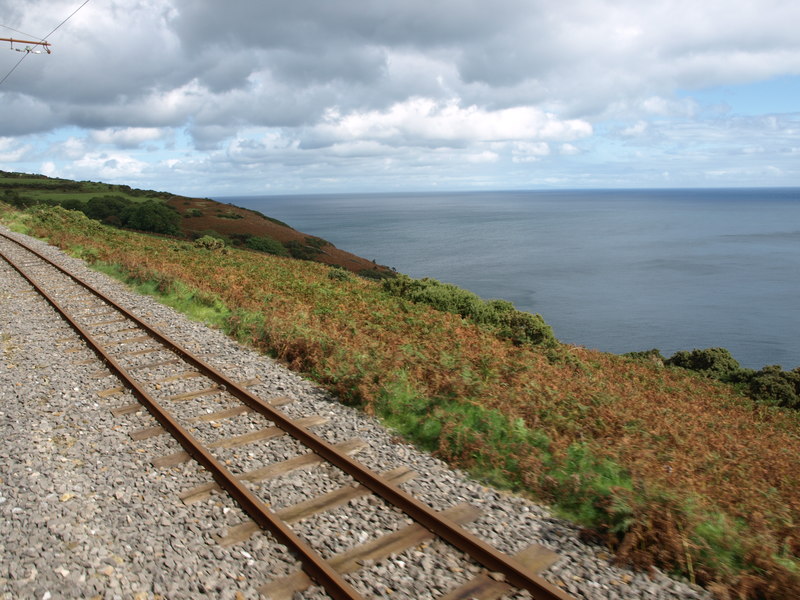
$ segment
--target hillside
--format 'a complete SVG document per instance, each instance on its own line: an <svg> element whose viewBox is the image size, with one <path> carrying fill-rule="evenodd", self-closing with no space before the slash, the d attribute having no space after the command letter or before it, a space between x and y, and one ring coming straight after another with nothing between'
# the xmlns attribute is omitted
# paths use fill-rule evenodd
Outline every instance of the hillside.
<svg viewBox="0 0 800 600"><path fill-rule="evenodd" d="M379 278L390 273L388 268L338 248L329 242L296 230L286 224L255 211L222 203L206 198L192 198L159 191L134 189L129 186L86 181L81 182L38 175L0 171L0 199L19 208L42 203L83 210L94 200L110 208L94 217L109 224L121 225L120 215L130 205L157 202L169 207L176 213L175 228L152 227L143 230L168 234L187 239L195 239L204 235L216 236L224 239L229 245L266 251L341 267L368 277ZM144 227L127 226L132 229L139 229Z"/></svg>
<svg viewBox="0 0 800 600"><path fill-rule="evenodd" d="M648 357L623 357L557 343L540 317L517 312L507 303L478 303L475 318L433 309L427 301L404 297L415 282L401 277L383 282L369 281L321 264L236 250L225 251L111 228L61 208L33 208L22 213L0 203L0 219L19 230L42 237L90 263L264 351L336 392L342 400L379 416L399 433L483 480L550 502L558 512L584 525L586 535L609 546L623 564L654 565L708 587L720 598L800 598L800 418L797 411L750 400L729 384ZM438 298L465 299L454 288L436 288Z"/></svg>

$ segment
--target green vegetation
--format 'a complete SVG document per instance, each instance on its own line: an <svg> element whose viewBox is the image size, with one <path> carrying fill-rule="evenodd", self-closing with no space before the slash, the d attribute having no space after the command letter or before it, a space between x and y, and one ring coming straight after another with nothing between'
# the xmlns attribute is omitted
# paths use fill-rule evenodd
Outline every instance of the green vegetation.
<svg viewBox="0 0 800 600"><path fill-rule="evenodd" d="M669 366L677 367L695 372L709 378L733 385L742 392L754 400L769 405L800 410L800 367L788 372L783 370L779 365L766 366L757 371L743 368L726 348L709 348L678 352L668 359L664 358L657 349L644 352L634 352L624 355L631 358L650 361Z"/></svg>
<svg viewBox="0 0 800 600"><path fill-rule="evenodd" d="M268 216L256 210L247 209L252 213L260 217L265 220L267 220L283 227L291 228L289 225L282 221Z"/></svg>
<svg viewBox="0 0 800 600"><path fill-rule="evenodd" d="M246 240L245 245L250 249L269 254L280 256L289 256L289 252L286 247L277 240L268 236L249 236Z"/></svg>
<svg viewBox="0 0 800 600"><path fill-rule="evenodd" d="M86 191L87 187L99 189L111 187L100 184L89 185L64 180L14 177L10 173L0 172L0 189L4 189L2 199L16 208L25 208L38 205L51 206L60 205L69 210L79 210L91 218L111 225L144 231L172 235L180 233L179 223L180 217L176 211L161 201L149 198L141 198L145 193L133 190L127 186L115 186L123 189L126 195L110 194L100 196Z"/></svg>
<svg viewBox="0 0 800 600"><path fill-rule="evenodd" d="M194 241L194 246L198 248L202 248L208 250L215 250L222 249L226 247L225 241L223 239L209 235L205 235L200 237Z"/></svg>
<svg viewBox="0 0 800 600"><path fill-rule="evenodd" d="M216 216L222 218L235 220L244 218L244 216L236 212L230 211L226 211L218 210Z"/></svg>
<svg viewBox="0 0 800 600"><path fill-rule="evenodd" d="M740 370L740 366L727 349L721 348L710 348L705 350L679 351L669 359L664 361L667 365L677 366L702 373L707 376L722 380L728 379L736 372Z"/></svg>
<svg viewBox="0 0 800 600"><path fill-rule="evenodd" d="M361 277L369 280L378 281L382 281L395 278L396 277L396 273L389 271L380 270L376 268L370 269L361 269L356 273Z"/></svg>
<svg viewBox="0 0 800 600"><path fill-rule="evenodd" d="M156 297L160 302L181 312L193 320L219 328L223 327L230 316L230 312L217 296L190 288L178 280L171 280L163 278L142 281L131 278L126 272L117 265L109 264L97 261L93 265L95 269L119 280L131 285L132 289L141 294Z"/></svg>
<svg viewBox="0 0 800 600"><path fill-rule="evenodd" d="M294 258L305 260L314 260L322 252L324 247L330 243L318 237L306 236L303 242L296 240L289 241L284 244L290 255Z"/></svg>
<svg viewBox="0 0 800 600"><path fill-rule="evenodd" d="M328 275L329 279L340 281L352 281L352 278L348 272L344 268L338 267L334 267L329 271Z"/></svg>
<svg viewBox="0 0 800 600"><path fill-rule="evenodd" d="M719 377L736 379L738 371L724 350L683 354L667 367L657 351L638 353L635 360L557 343L536 318L532 334L516 324L512 305L498 301L485 302L446 284L400 277L398 284L372 282L322 265L232 249L225 252L107 227L76 212L40 206L21 213L0 204L0 218L117 273L121 277L266 352L338 393L342 400L377 415L403 435L481 479L538 497L583 525L586 534L608 545L621 563L659 567L719 591L752 598L800 598L800 412L743 398L742 382L722 383ZM752 375L762 392L775 395L787 390L780 372L768 367Z"/></svg>
<svg viewBox="0 0 800 600"><path fill-rule="evenodd" d="M43 175L30 174L0 171L0 200L19 208L40 204L55 205L70 201L85 203L92 197L109 195L118 196L130 201L142 201L148 199L164 201L177 197L169 193L138 189L125 185L117 185L86 181L75 181L48 177ZM75 209L74 203L69 209Z"/></svg>
<svg viewBox="0 0 800 600"><path fill-rule="evenodd" d="M354 272L365 270L366 260L337 249L323 239L302 234L281 221L269 217L259 212L205 198L187 198L162 192L135 189L125 185L115 185L84 181L79 182L36 175L0 171L0 200L21 209L37 206L61 206L66 209L82 212L91 218L113 226L189 239L210 235L224 240L227 246L248 248L263 253L340 265ZM391 271L384 266L372 265L366 276L378 279L392 276Z"/></svg>
<svg viewBox="0 0 800 600"><path fill-rule="evenodd" d="M119 217L121 226L143 231L172 235L177 235L180 231L179 224L180 216L174 209L160 202L149 200L142 203L136 203L126 208Z"/></svg>
<svg viewBox="0 0 800 600"><path fill-rule="evenodd" d="M747 392L750 397L768 404L800 410L800 367L789 372L783 371L779 365L766 366L756 372L751 372L744 370L743 374L738 375L738 379L747 386Z"/></svg>
<svg viewBox="0 0 800 600"><path fill-rule="evenodd" d="M493 300L485 301L475 294L451 284L441 283L433 279L427 278L416 280L404 275L400 275L384 281L383 286L385 290L394 295L416 302L426 304L438 310L457 314L478 324L489 326L502 337L518 343L527 343L537 345L554 345L556 341L551 328L545 322L540 315L527 313L516 310L512 303L502 300Z"/></svg>

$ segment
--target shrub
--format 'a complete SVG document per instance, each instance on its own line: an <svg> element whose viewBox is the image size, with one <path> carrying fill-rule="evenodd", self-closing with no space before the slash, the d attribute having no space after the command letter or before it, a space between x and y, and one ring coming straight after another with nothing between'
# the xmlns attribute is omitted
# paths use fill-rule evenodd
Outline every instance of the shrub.
<svg viewBox="0 0 800 600"><path fill-rule="evenodd" d="M116 217L119 223L124 223L122 216L132 205L132 202L120 196L96 196L89 199L84 206L79 208L90 218L100 221L106 221L111 217Z"/></svg>
<svg viewBox="0 0 800 600"><path fill-rule="evenodd" d="M5 189L3 200L16 208L23 209L38 205L49 206L53 206L58 204L56 201L47 199L38 199L33 197L21 195L15 190Z"/></svg>
<svg viewBox="0 0 800 600"><path fill-rule="evenodd" d="M250 249L269 254L281 256L289 256L289 252L283 244L274 238L264 235L266 236L251 236L246 239L245 244Z"/></svg>
<svg viewBox="0 0 800 600"><path fill-rule="evenodd" d="M250 209L245 209L264 219L287 228L292 229L293 228L286 223L277 219L268 216L264 214L259 211Z"/></svg>
<svg viewBox="0 0 800 600"><path fill-rule="evenodd" d="M199 232L192 233L192 238L196 239L207 236L217 238L224 241L227 241L225 236L216 231L211 229L207 229Z"/></svg>
<svg viewBox="0 0 800 600"><path fill-rule="evenodd" d="M779 365L766 366L759 371L741 368L739 364L725 348L711 348L703 350L679 351L664 363L696 371L717 380L738 385L742 391L755 401L770 405L800 410L800 367L789 372L783 371Z"/></svg>
<svg viewBox="0 0 800 600"><path fill-rule="evenodd" d="M320 249L326 246L332 245L328 241L318 237L311 236L307 236L305 239L306 244L315 248Z"/></svg>
<svg viewBox="0 0 800 600"><path fill-rule="evenodd" d="M320 254L321 250L317 247L295 240L290 240L284 244L290 255L294 258L305 260L313 260Z"/></svg>
<svg viewBox="0 0 800 600"><path fill-rule="evenodd" d="M755 373L749 378L748 387L749 396L758 401L787 408L800 409L800 366L790 372L782 371L779 365L766 366L761 370Z"/></svg>
<svg viewBox="0 0 800 600"><path fill-rule="evenodd" d="M428 278L417 280L404 275L398 275L385 280L383 285L385 290L391 294L407 299L413 302L426 304L439 310L456 314L480 324L484 324L495 328L499 336L520 343L529 343L535 345L551 345L557 343L552 331L540 315L519 311L510 302L503 300L495 300L485 301L475 294L451 284Z"/></svg>
<svg viewBox="0 0 800 600"><path fill-rule="evenodd" d="M230 211L224 212L218 211L216 216L220 218L230 219L234 220L239 219L243 219L244 217L243 215Z"/></svg>
<svg viewBox="0 0 800 600"><path fill-rule="evenodd" d="M178 234L180 230L179 226L180 216L178 212L164 203L153 200L148 200L144 202L133 204L122 215L123 224L127 227L138 230L171 235Z"/></svg>
<svg viewBox="0 0 800 600"><path fill-rule="evenodd" d="M679 351L664 362L668 365L676 366L692 370L722 381L730 381L741 369L740 365L726 348L709 348L704 350L697 349L690 351Z"/></svg>
<svg viewBox="0 0 800 600"><path fill-rule="evenodd" d="M225 241L217 237L213 237L209 235L207 235L199 238L194 241L194 246L198 248L203 248L209 250L214 250L221 249L225 247Z"/></svg>
<svg viewBox="0 0 800 600"><path fill-rule="evenodd" d="M530 343L535 345L552 344L555 340L552 330L539 314L533 314L517 310L512 303L504 300L490 300L485 305L486 310L483 317L488 324L495 324L499 326L499 335L516 343Z"/></svg>
<svg viewBox="0 0 800 600"><path fill-rule="evenodd" d="M65 200L60 203L62 207L67 210L82 211L85 205L85 203L77 199L71 198Z"/></svg>
<svg viewBox="0 0 800 600"><path fill-rule="evenodd" d="M371 269L361 269L356 273L361 277L371 280L376 281L383 281L394 277L394 273L388 271L382 270L378 270L376 267Z"/></svg>
<svg viewBox="0 0 800 600"><path fill-rule="evenodd" d="M624 353L623 356L636 360L640 360L644 362L652 362L658 365L664 366L663 365L667 359L662 355L659 349L654 348L649 350Z"/></svg>
<svg viewBox="0 0 800 600"><path fill-rule="evenodd" d="M328 273L328 278L332 280L339 281L352 281L352 278L348 272L344 269L340 267L333 267Z"/></svg>
<svg viewBox="0 0 800 600"><path fill-rule="evenodd" d="M462 317L477 316L484 302L476 295L451 284L440 282L431 278L413 279L403 275L383 283L384 290L394 295L419 303L430 305L436 309L461 315Z"/></svg>

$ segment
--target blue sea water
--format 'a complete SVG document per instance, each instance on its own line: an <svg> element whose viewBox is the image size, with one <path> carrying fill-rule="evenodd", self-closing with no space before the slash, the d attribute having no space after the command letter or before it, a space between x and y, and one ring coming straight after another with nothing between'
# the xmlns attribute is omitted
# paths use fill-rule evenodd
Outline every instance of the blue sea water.
<svg viewBox="0 0 800 600"><path fill-rule="evenodd" d="M341 248L417 278L430 277L468 289L485 298L509 299L521 310L540 313L562 341L616 353L659 348L666 357L681 349L727 347L744 367L758 368L771 363L790 370L800 363L800 188L758 189L534 191L224 197L215 199L260 211L308 234L319 236Z"/></svg>

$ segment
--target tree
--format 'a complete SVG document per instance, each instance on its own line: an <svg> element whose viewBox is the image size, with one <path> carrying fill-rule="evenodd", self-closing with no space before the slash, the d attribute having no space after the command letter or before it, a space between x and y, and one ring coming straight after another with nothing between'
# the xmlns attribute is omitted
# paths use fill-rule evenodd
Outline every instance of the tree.
<svg viewBox="0 0 800 600"><path fill-rule="evenodd" d="M180 217L179 213L170 207L158 201L149 200L141 203L133 203L124 211L122 220L124 226L133 229L171 235L177 234L181 231L179 227Z"/></svg>
<svg viewBox="0 0 800 600"><path fill-rule="evenodd" d="M91 198L81 210L90 218L100 221L107 222L112 217L122 220L122 216L132 203L123 197L119 196L96 196Z"/></svg>

